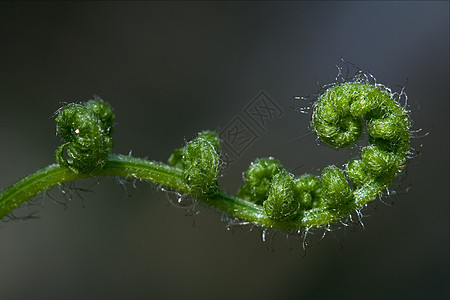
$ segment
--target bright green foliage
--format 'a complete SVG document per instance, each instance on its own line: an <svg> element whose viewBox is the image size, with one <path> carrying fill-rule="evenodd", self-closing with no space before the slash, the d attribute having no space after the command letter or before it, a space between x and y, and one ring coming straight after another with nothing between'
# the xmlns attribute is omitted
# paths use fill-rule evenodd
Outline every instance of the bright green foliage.
<svg viewBox="0 0 450 300"><path fill-rule="evenodd" d="M55 153L55 160L62 166L67 167L75 173L89 173L96 169L104 166L110 151L113 146L113 141L111 136L113 129L114 115L110 106L101 100L92 100L82 104L70 104L60 109L59 113L55 121L60 135L66 142L57 149Z"/></svg>

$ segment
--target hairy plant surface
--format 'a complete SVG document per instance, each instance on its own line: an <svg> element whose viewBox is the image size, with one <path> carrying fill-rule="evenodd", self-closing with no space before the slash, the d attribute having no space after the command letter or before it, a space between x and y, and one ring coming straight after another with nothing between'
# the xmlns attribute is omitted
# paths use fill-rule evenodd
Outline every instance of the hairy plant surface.
<svg viewBox="0 0 450 300"><path fill-rule="evenodd" d="M334 148L352 147L362 135L365 126L369 137L369 145L361 149L361 158L349 160L344 169L331 165L323 170L321 176L307 174L297 177L290 174L275 158L263 158L255 160L245 173L245 182L234 197L220 190L218 179L220 168L220 139L216 133L209 131L202 132L183 147L174 151L166 164L128 156L110 154L113 144L112 138L114 118L113 110L108 104L100 99L91 100L83 104L69 104L60 109L56 118L57 131L66 142L55 151L56 163L27 176L0 193L0 218L5 217L21 204L39 193L65 182L88 177L107 176L117 176L137 178L156 183L182 194L187 194L210 206L246 222L268 228L295 230L325 226L359 211L383 193L397 175L404 169L410 147L410 122L408 112L401 107L394 94L383 85L370 83L365 80L337 83L328 88L314 103L311 123L312 129L322 142Z"/></svg>

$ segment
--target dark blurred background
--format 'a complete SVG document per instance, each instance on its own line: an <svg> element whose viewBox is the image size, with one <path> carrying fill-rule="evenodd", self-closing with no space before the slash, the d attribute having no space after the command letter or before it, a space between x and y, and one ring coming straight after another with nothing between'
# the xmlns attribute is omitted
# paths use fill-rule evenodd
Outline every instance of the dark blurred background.
<svg viewBox="0 0 450 300"><path fill-rule="evenodd" d="M406 177L391 188L397 195L375 201L365 212L365 229L358 227L331 232L321 241L322 230L314 232L305 253L300 239L291 238L289 246L285 236L279 233L267 244L261 242L261 231L247 228L227 230L219 212L197 208L195 218L169 204L165 193L150 184L130 181L123 187L114 178L77 182L77 187L87 187L92 192L81 192L82 200L76 195L66 208L56 202L66 201L57 187L43 201L40 195L27 210L19 209L16 214L34 213L40 218L0 224L0 299L449 299L449 6L448 2L401 2L88 2L0 2L0 189L26 175L53 162L53 153L61 140L55 135L54 112L65 102L87 101L94 93L112 104L116 111L115 152L166 161L172 151L203 129L222 131L238 116L258 136L239 156L235 156L223 171L222 188L233 193L242 183L242 173L256 157L274 156L295 174L312 173L318 175L325 165L346 163L355 151L335 151L319 144L308 128L310 115L300 113L292 108L306 105L293 98L318 93L318 85L333 82L342 59L371 72L378 80L399 90L405 85L415 130L422 129L413 142L419 156L409 162ZM245 113L244 108L255 100L260 91L264 91L284 112L260 129Z"/></svg>

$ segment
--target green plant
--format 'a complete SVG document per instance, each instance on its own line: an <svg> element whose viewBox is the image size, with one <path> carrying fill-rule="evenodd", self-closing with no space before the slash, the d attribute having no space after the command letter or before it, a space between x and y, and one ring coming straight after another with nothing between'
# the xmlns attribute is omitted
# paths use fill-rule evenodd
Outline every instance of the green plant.
<svg viewBox="0 0 450 300"><path fill-rule="evenodd" d="M366 124L370 144L362 149L361 159L352 159L343 170L335 166L330 166L324 169L321 176L306 175L295 177L283 168L278 160L271 158L256 159L245 172L245 183L234 197L220 190L218 180L220 161L220 140L216 133L209 131L199 133L197 137L172 153L167 164L121 155L109 154L113 144L112 138L114 115L110 105L98 99L82 104L70 104L60 109L56 121L59 134L66 142L55 151L56 163L25 177L0 193L0 218L4 217L26 200L54 186L76 179L101 176L119 176L143 179L194 197L207 205L247 222L267 228L294 230L325 226L362 209L371 201L380 196L396 176L404 169L410 145L410 122L408 113L401 107L393 93L387 88L378 84L371 84L366 80L357 80L350 82L334 83L314 102L311 122L314 133L325 143L334 148L352 147L362 135Z"/></svg>

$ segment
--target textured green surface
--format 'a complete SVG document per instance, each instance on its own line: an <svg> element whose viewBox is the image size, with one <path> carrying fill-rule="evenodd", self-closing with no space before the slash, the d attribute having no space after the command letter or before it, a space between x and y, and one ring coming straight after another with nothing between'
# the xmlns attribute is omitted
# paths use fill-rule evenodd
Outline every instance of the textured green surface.
<svg viewBox="0 0 450 300"><path fill-rule="evenodd" d="M55 121L60 135L66 142L57 149L55 153L55 160L62 166L67 167L76 173L88 173L98 168L103 167L110 152L113 146L113 141L111 137L113 129L114 115L110 106L101 100L92 100L82 104L69 104L61 109Z"/></svg>
<svg viewBox="0 0 450 300"><path fill-rule="evenodd" d="M278 160L271 158L262 158L253 162L245 173L245 182L235 197L220 191L218 181L220 166L220 140L214 132L204 131L182 148L175 150L169 158L168 165L127 156L109 155L113 143L111 137L114 119L111 107L100 99L81 104L70 104L61 109L56 120L58 131L66 143L59 147L54 155L59 165L52 165L26 177L0 194L0 217L5 216L24 201L49 188L67 181L92 176L118 176L139 178L156 183L193 196L208 205L231 215L261 226L293 230L301 228L319 227L346 217L353 212L359 210L382 193L404 167L409 149L410 123L408 115L386 88L362 82L347 82L330 87L318 98L313 107L312 124L313 130L324 143L334 148L352 147L362 135L365 124L369 137L369 145L361 149L361 159L351 159L343 170L335 166L326 167L319 178L309 174L296 177L286 171Z"/></svg>
<svg viewBox="0 0 450 300"><path fill-rule="evenodd" d="M294 179L292 185L287 178L280 184L280 176L284 171L278 161L271 159L261 159L254 162L245 174L245 185L238 191L238 196L256 203L262 203L268 216L275 221L282 221L295 227L325 225L348 215L353 211L361 209L380 194L404 168L409 145L410 134L409 130L410 124L408 115L390 93L383 86L375 86L362 82L349 82L333 86L324 92L314 104L312 119L312 128L322 142L334 148L343 148L355 145L356 142L362 135L365 124L369 135L369 146L363 148L361 158L351 160L346 166L345 172L334 165L324 169L320 178L307 174Z"/></svg>

